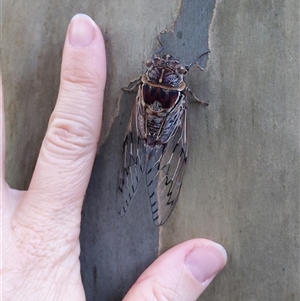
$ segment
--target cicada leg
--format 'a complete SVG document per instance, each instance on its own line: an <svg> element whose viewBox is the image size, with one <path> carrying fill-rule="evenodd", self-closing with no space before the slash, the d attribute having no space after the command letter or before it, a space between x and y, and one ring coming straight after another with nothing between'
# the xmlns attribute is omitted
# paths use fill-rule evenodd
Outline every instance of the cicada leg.
<svg viewBox="0 0 300 301"><path fill-rule="evenodd" d="M131 81L128 87L123 87L122 90L127 92L131 92L135 90L142 82L141 77L140 78L132 82Z"/></svg>
<svg viewBox="0 0 300 301"><path fill-rule="evenodd" d="M200 103L201 105L208 106L209 103L205 101L199 99L193 92L190 88L186 87L185 90L192 95L195 100L196 101Z"/></svg>

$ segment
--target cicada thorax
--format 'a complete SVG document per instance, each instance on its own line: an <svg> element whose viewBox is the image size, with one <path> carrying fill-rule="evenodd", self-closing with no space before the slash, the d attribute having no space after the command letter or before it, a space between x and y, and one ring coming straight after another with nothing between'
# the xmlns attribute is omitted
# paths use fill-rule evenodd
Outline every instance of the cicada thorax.
<svg viewBox="0 0 300 301"><path fill-rule="evenodd" d="M165 144L171 139L181 122L181 117L185 108L186 97L184 92L186 85L183 79L183 75L186 71L185 68L180 65L179 62L169 55L166 55L162 57L155 57L151 60L147 62L148 69L144 75L142 76L139 94L140 103L144 110L144 119L143 123L144 129L144 138L147 145L152 146Z"/></svg>
<svg viewBox="0 0 300 301"><path fill-rule="evenodd" d="M181 117L185 109L186 98L184 93L180 91L172 90L165 90L165 91L161 88L156 87L154 88L144 83L142 86L143 93L146 96L153 91L156 93L153 93L153 97L144 97L145 115L145 127L146 125L145 134L146 142L149 146L166 144L173 136L181 122ZM163 98L159 97L163 96Z"/></svg>
<svg viewBox="0 0 300 301"><path fill-rule="evenodd" d="M179 96L181 92L176 90L173 90L165 89L162 87L154 87L151 85L147 84L143 84L142 87L142 95L144 103L149 106L154 113L156 112L160 112L164 110L168 111L169 109L173 108L178 100Z"/></svg>

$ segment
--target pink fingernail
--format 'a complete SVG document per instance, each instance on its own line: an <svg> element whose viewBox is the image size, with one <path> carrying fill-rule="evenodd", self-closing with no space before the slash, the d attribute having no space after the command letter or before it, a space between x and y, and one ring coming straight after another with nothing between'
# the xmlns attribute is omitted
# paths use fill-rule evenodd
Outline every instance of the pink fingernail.
<svg viewBox="0 0 300 301"><path fill-rule="evenodd" d="M76 14L72 19L70 23L69 36L69 41L72 46L75 47L81 48L90 45L93 40L95 36L95 24L93 20L88 16L84 14Z"/></svg>
<svg viewBox="0 0 300 301"><path fill-rule="evenodd" d="M227 258L226 252L224 248L217 243L215 247L211 246L201 246L197 247L190 252L186 258L185 263L187 267L195 278L201 283L204 283L211 278L217 274L224 266L226 262Z"/></svg>

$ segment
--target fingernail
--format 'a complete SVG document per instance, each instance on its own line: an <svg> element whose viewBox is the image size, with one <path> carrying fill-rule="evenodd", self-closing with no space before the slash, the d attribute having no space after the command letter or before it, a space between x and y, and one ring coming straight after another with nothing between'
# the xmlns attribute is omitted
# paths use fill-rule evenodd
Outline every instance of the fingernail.
<svg viewBox="0 0 300 301"><path fill-rule="evenodd" d="M214 246L208 245L210 246L199 246L194 249L190 252L186 258L185 263L187 267L190 271L193 276L202 284L209 280L219 272L224 266L227 260L227 255L225 250L220 244L215 244Z"/></svg>
<svg viewBox="0 0 300 301"><path fill-rule="evenodd" d="M95 36L95 24L93 20L88 16L84 14L76 14L72 19L70 23L69 36L69 41L72 46L75 47L81 48L90 45L93 40Z"/></svg>

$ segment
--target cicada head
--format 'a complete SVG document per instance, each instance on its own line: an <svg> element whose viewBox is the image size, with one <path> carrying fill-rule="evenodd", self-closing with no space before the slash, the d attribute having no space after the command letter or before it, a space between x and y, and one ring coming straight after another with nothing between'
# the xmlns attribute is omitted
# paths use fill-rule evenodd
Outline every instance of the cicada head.
<svg viewBox="0 0 300 301"><path fill-rule="evenodd" d="M148 68L145 74L148 82L157 85L168 88L180 89L185 86L184 81L184 74L186 74L187 70L184 66L180 65L179 61L167 53L166 55L160 56L155 55L152 59L150 59L145 63Z"/></svg>

